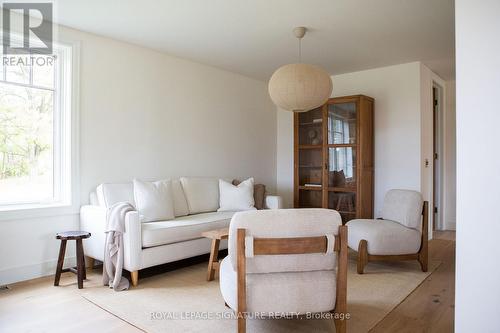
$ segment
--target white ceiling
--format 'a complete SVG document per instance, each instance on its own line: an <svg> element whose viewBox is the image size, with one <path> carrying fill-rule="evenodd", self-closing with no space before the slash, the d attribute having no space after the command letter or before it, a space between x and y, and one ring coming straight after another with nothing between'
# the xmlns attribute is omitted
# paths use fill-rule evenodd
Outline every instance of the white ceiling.
<svg viewBox="0 0 500 333"><path fill-rule="evenodd" d="M163 0L56 0L55 21L64 25L163 51L167 53L243 74L266 81L277 67L284 64L297 61L297 42L291 31L294 26L306 26L309 30L302 44L302 57L304 62L320 65L332 74L336 74L420 60L445 79L454 79L454 0Z"/></svg>

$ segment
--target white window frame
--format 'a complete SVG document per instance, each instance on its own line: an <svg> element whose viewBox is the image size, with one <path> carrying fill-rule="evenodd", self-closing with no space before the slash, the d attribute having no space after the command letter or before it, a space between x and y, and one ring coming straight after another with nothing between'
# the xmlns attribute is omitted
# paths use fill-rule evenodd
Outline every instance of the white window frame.
<svg viewBox="0 0 500 333"><path fill-rule="evenodd" d="M78 130L79 118L79 42L53 42L53 52L61 61L60 65L56 70L56 77L54 83L54 99L58 100L54 105L54 171L54 200L50 202L27 203L0 205L0 221L50 216L76 214L79 209L79 134ZM11 32L11 39L22 40L22 35Z"/></svg>

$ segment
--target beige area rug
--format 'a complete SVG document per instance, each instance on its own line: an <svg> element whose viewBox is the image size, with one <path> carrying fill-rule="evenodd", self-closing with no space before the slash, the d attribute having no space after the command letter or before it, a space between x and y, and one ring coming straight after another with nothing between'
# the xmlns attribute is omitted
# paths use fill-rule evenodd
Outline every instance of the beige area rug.
<svg viewBox="0 0 500 333"><path fill-rule="evenodd" d="M147 332L236 332L236 322L230 309L226 308L219 290L218 280L206 282L206 265L200 264L139 280L139 286L123 292L116 292L104 287L87 288L81 296L89 301L133 325ZM351 315L348 325L348 332L368 332L396 306L401 302L439 266L440 262L431 262L429 272L423 274L417 262L371 263L367 265L365 274L358 276L354 259L350 257L348 276L348 311ZM247 332L335 332L333 320L298 318L294 319L252 319L247 321Z"/></svg>

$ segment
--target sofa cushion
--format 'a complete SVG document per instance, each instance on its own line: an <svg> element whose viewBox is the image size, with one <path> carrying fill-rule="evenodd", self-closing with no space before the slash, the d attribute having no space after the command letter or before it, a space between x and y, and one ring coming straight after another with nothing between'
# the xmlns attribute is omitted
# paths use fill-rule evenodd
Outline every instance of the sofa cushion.
<svg viewBox="0 0 500 333"><path fill-rule="evenodd" d="M176 217L188 215L189 214L189 210L185 195L180 180L172 180L172 188L174 204L174 213Z"/></svg>
<svg viewBox="0 0 500 333"><path fill-rule="evenodd" d="M134 188L134 196L136 204L136 209L139 213L141 222L149 222L154 221L169 220L175 218L174 211L173 195L172 188L172 184L170 179L153 182L148 182L135 179L133 180Z"/></svg>
<svg viewBox="0 0 500 333"><path fill-rule="evenodd" d="M220 209L219 207L218 211L232 211L255 210L254 203L254 178L249 178L238 185L234 185L231 183L221 179L219 181Z"/></svg>
<svg viewBox="0 0 500 333"><path fill-rule="evenodd" d="M422 214L423 201L422 196L419 192L410 190L395 190L391 190L386 193L384 200L382 212L382 219L394 221L410 228L420 229Z"/></svg>
<svg viewBox="0 0 500 333"><path fill-rule="evenodd" d="M104 183L97 186L96 191L97 198L100 206L108 208L114 204L120 202L127 202L135 206L134 193L134 187L132 182L127 183Z"/></svg>
<svg viewBox="0 0 500 333"><path fill-rule="evenodd" d="M396 255L418 253L421 241L421 233L417 230L412 228L408 228L396 222L387 220L356 219L352 220L347 223L348 229L348 246L352 249L358 251L359 242L363 239L367 241L368 253L372 255Z"/></svg>
<svg viewBox="0 0 500 333"><path fill-rule="evenodd" d="M234 212L212 212L180 217L167 221L142 223L142 244L143 248L169 244L179 242L200 238L202 232L229 226L229 224Z"/></svg>
<svg viewBox="0 0 500 333"><path fill-rule="evenodd" d="M181 177L180 179L187 201L189 210L189 214L196 214L204 212L215 212L219 207L219 180L216 178L190 177Z"/></svg>
<svg viewBox="0 0 500 333"><path fill-rule="evenodd" d="M289 313L296 312L302 314L309 312L326 312L334 309L336 298L336 274L335 270L326 270L324 271L290 272L263 274L246 274L247 311L262 313L267 316L270 313ZM226 303L233 309L237 309L237 276L236 271L232 266L228 256L221 262L219 279L221 293Z"/></svg>

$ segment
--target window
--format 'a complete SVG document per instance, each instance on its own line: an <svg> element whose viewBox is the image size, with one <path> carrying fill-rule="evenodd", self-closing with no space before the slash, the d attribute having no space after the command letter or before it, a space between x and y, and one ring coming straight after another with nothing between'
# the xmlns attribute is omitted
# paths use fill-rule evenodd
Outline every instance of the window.
<svg viewBox="0 0 500 333"><path fill-rule="evenodd" d="M0 209L23 208L34 205L71 205L72 149L72 114L71 91L72 47L54 43L54 55L4 55L0 70Z"/></svg>

